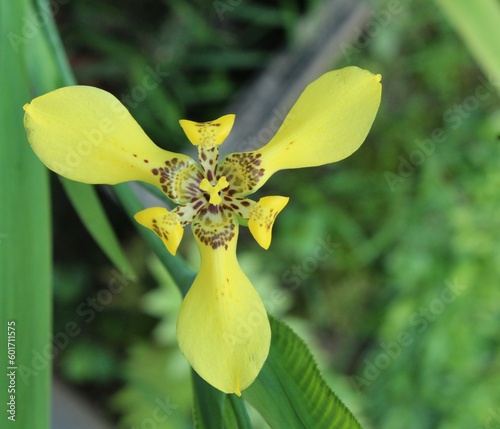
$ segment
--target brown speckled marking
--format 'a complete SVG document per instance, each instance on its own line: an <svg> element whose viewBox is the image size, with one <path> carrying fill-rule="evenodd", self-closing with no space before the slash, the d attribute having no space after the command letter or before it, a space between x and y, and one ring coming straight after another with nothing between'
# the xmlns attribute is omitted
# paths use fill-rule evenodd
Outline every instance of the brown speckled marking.
<svg viewBox="0 0 500 429"><path fill-rule="evenodd" d="M216 176L217 166L219 154L217 145L209 146L200 145L198 148L198 155L199 161L206 178L210 182L212 182Z"/></svg>
<svg viewBox="0 0 500 429"><path fill-rule="evenodd" d="M194 208L195 210L201 207L204 203L202 200L198 200L193 206L193 210Z"/></svg>
<svg viewBox="0 0 500 429"><path fill-rule="evenodd" d="M222 207L225 210L236 213L239 216L246 219L249 217L250 212L249 208L257 203L241 197L237 197L225 195L223 199Z"/></svg>
<svg viewBox="0 0 500 429"><path fill-rule="evenodd" d="M152 229L157 236L162 237L166 240L168 240L168 234L166 230L162 228L158 225L157 219L153 219L152 222Z"/></svg>
<svg viewBox="0 0 500 429"><path fill-rule="evenodd" d="M253 218L260 227L270 230L278 213L273 209L266 209L259 206L253 201L243 197L251 193L261 180L265 173L265 169L261 167L261 153L251 152L230 154L219 166L218 161L219 156L215 128L221 124L207 123L197 123L200 144L198 146L199 165L176 158L165 161L164 165L155 166L150 170L167 196L179 205L171 213L177 214L176 221L184 226L192 222L192 230L200 242L214 249L228 249L229 244L237 234L236 216L246 219ZM210 194L199 188L201 182L205 177L212 187L219 186L218 183L223 175L230 185L219 191L221 202L217 204L210 204ZM160 219L158 223L154 220L152 228L158 236L168 239L167 226L168 219Z"/></svg>
<svg viewBox="0 0 500 429"><path fill-rule="evenodd" d="M197 198L200 194L199 185L203 177L196 165L186 162L181 161L177 158L165 161L165 166L156 167L151 169L152 174L158 177L161 188L167 196L175 202L180 203L184 203L189 201L193 198Z"/></svg>
<svg viewBox="0 0 500 429"><path fill-rule="evenodd" d="M265 174L265 169L260 167L261 163L260 159L261 155L260 153L247 152L245 153L234 153L229 155L218 167L218 173L227 177L225 178L231 177L229 189L228 193L229 195L240 194L244 195L250 193L259 182L261 177Z"/></svg>
<svg viewBox="0 0 500 429"><path fill-rule="evenodd" d="M267 209L257 204L255 204L250 210L250 218L254 219L254 220L259 222L259 227L265 227L265 229L269 231L272 227L277 217L278 213L274 208Z"/></svg>
<svg viewBox="0 0 500 429"><path fill-rule="evenodd" d="M204 148L208 149L216 145L216 140L217 136L216 127L220 127L220 124L211 122L205 122L201 123L195 123L197 130L199 138L199 143L200 147L204 147Z"/></svg>
<svg viewBox="0 0 500 429"><path fill-rule="evenodd" d="M204 208L207 204L206 199L202 196L186 203L178 206L172 210L172 213L175 213L179 216L181 225L185 226L193 221Z"/></svg>
<svg viewBox="0 0 500 429"><path fill-rule="evenodd" d="M228 244L235 236L236 230L236 224L232 214L219 208L215 214L209 213L209 209L205 208L199 211L199 213L192 225L193 232L203 244L210 246L214 250L222 247L227 250L228 248ZM216 206L208 205L211 207L218 207Z"/></svg>

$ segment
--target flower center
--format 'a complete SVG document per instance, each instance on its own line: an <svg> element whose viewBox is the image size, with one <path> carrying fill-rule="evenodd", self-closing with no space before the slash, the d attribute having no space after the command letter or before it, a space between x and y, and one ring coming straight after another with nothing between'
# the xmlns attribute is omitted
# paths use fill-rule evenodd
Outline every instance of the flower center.
<svg viewBox="0 0 500 429"><path fill-rule="evenodd" d="M217 205L221 203L222 199L220 196L219 192L228 186L229 184L225 176L221 176L218 180L216 185L214 186L205 178L200 182L199 189L209 194L209 203L213 205Z"/></svg>

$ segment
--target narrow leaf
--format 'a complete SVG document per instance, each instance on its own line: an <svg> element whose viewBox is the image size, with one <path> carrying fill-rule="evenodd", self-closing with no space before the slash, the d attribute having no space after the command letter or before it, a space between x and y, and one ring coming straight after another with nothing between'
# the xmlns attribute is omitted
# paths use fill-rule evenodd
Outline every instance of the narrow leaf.
<svg viewBox="0 0 500 429"><path fill-rule="evenodd" d="M311 428L320 429L360 429L361 427L353 415L329 387L321 375L312 355L303 341L284 323L270 317L272 333L272 342L269 356L263 369L254 383L243 392L243 397L259 411L273 429L307 429Z"/></svg>
<svg viewBox="0 0 500 429"><path fill-rule="evenodd" d="M192 371L193 389L196 393L194 396L194 419L196 429L224 428L223 410L227 395L213 388L197 375L196 372Z"/></svg>
<svg viewBox="0 0 500 429"><path fill-rule="evenodd" d="M95 187L88 185L61 178L61 182L72 204L88 231L97 243L115 265L118 268L129 278L135 278L136 276L130 263L124 253L119 243L100 202L96 192Z"/></svg>
<svg viewBox="0 0 500 429"><path fill-rule="evenodd" d="M438 4L451 23L462 38L473 56L492 82L500 89L500 3L496 0L480 0L476 1L464 0L436 0Z"/></svg>
<svg viewBox="0 0 500 429"><path fill-rule="evenodd" d="M241 398L233 394L231 395L226 395L227 397L226 410L227 408L226 414L234 415L235 419L235 427L239 429L251 429L253 428L247 411L245 401Z"/></svg>
<svg viewBox="0 0 500 429"><path fill-rule="evenodd" d="M19 0L15 2L0 2L0 77L0 130L1 134L0 155L0 326L3 335L0 344L3 378L0 391L0 401L3 409L1 427L49 429L51 358L51 264L49 186L47 171L35 157L28 144L22 122L23 114L22 107L30 98L28 46L40 37L39 32L31 33L29 39L23 32L27 22L33 22L33 11L28 0Z"/></svg>

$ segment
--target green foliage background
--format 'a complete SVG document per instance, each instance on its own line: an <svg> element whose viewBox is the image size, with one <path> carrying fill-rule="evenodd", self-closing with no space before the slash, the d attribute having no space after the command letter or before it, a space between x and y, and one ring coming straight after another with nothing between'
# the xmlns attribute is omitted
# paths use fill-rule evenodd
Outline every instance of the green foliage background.
<svg viewBox="0 0 500 429"><path fill-rule="evenodd" d="M372 131L360 151L339 164L315 169L284 172L270 180L265 193L292 196L289 204L276 223L272 247L265 253L244 233L239 246L241 264L263 296L270 313L289 322L311 346L328 381L367 428L472 429L500 427L500 223L500 110L498 100L499 82L483 73L436 3L377 0L368 4L372 26L339 47L338 57L330 59L332 68L353 64L383 75L383 102ZM60 5L55 17L78 82L105 88L120 97L156 143L172 150L185 151L186 141L177 122L181 117L205 121L219 116L280 51L294 51L301 42L301 21L323 1L226 2L222 19L215 2L187 1L73 1ZM100 196L139 278L135 281L115 270L96 246L73 211L57 179L52 179L55 252L54 333L63 332L68 322L75 321L83 330L55 358L56 375L74 385L111 419L126 427L141 426L161 403L173 412L157 428L192 428L190 371L175 344L175 320L181 298L171 277L141 239L119 205L103 189ZM153 68L169 75L139 103L127 98ZM124 286L107 306L94 306L96 297L112 283ZM198 254L188 233L179 252L195 267ZM251 414L255 428L266 427L256 412ZM327 249L328 260L317 260L318 249Z"/></svg>

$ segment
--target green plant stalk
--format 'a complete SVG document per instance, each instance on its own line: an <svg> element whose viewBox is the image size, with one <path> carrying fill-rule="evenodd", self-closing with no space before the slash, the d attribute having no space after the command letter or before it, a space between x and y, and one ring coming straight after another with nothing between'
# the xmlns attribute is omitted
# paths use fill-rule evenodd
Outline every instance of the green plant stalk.
<svg viewBox="0 0 500 429"><path fill-rule="evenodd" d="M0 200L1 204L0 217L0 352L3 373L13 374L12 378L4 376L0 391L0 400L2 404L1 427L48 429L50 417L51 333L51 240L48 174L31 150L27 142L22 120L23 116L22 105L30 100L27 49L37 36L22 39L24 21L31 13L29 0L20 0L15 2L0 2L0 25L2 36L0 43L0 91L2 95L0 102ZM15 422L6 418L14 416L5 412L14 401ZM14 329L8 338L8 325L9 321Z"/></svg>

